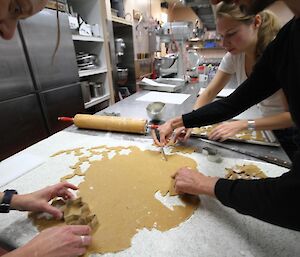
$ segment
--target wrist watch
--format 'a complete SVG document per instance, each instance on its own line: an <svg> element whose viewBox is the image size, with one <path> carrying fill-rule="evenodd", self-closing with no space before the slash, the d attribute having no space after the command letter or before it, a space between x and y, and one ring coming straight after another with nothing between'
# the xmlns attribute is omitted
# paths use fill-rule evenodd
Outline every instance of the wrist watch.
<svg viewBox="0 0 300 257"><path fill-rule="evenodd" d="M248 130L253 131L256 129L255 125L255 121L253 120L248 120L248 128L247 126Z"/></svg>
<svg viewBox="0 0 300 257"><path fill-rule="evenodd" d="M3 196L2 200L0 204L0 213L7 213L11 210L10 209L11 200L14 194L18 194L16 190L5 190Z"/></svg>

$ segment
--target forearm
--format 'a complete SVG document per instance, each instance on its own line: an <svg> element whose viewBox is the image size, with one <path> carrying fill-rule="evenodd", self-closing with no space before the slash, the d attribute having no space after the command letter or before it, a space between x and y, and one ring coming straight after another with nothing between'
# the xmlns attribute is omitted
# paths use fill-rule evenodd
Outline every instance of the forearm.
<svg viewBox="0 0 300 257"><path fill-rule="evenodd" d="M173 130L177 128L182 127L184 126L182 118L182 116L179 116L170 120L169 121Z"/></svg>
<svg viewBox="0 0 300 257"><path fill-rule="evenodd" d="M215 192L215 186L219 178L215 177L207 177L202 181L200 186L201 190L201 194L203 194L208 195L212 197L216 197Z"/></svg>
<svg viewBox="0 0 300 257"><path fill-rule="evenodd" d="M265 117L257 119L255 119L255 129L258 130L272 130L288 128L293 126L294 124L291 117L290 112L285 112L273 116Z"/></svg>
<svg viewBox="0 0 300 257"><path fill-rule="evenodd" d="M22 203L22 197L21 195L13 194L10 202L10 209L15 210L21 210L20 207L20 206ZM0 203L2 203L4 195L4 193L2 192L0 192Z"/></svg>
<svg viewBox="0 0 300 257"><path fill-rule="evenodd" d="M24 211L22 210L26 209L26 206L23 205L25 205L23 199L24 198L23 195L15 195L12 197L11 204L11 209L16 210Z"/></svg>
<svg viewBox="0 0 300 257"><path fill-rule="evenodd" d="M30 257L34 256L38 257L42 257L43 256L35 255L36 254L29 251L27 251L24 247L20 247L22 248L19 248L8 253L2 256L5 257Z"/></svg>
<svg viewBox="0 0 300 257"><path fill-rule="evenodd" d="M232 75L224 72L220 70L218 70L216 74L207 87L197 98L197 99L193 108L193 110L196 110L203 106L204 106L210 103L215 99L217 95L226 85L229 81Z"/></svg>
<svg viewBox="0 0 300 257"><path fill-rule="evenodd" d="M198 96L196 101L193 107L193 110L196 110L209 103L213 101L212 100L216 97L214 96L209 94L209 92L207 92L206 91L208 91L207 89L199 96Z"/></svg>

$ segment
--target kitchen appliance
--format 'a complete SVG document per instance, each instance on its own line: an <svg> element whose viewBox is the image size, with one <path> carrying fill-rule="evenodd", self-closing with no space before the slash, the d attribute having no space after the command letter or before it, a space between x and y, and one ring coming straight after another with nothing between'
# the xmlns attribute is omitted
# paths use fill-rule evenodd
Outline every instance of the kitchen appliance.
<svg viewBox="0 0 300 257"><path fill-rule="evenodd" d="M121 38L116 38L115 41L115 47L116 55L119 56L123 56L124 54L124 50L126 47L126 46L123 39Z"/></svg>
<svg viewBox="0 0 300 257"><path fill-rule="evenodd" d="M22 32L24 46L27 51L29 66L31 70L38 96L40 99L45 120L50 134L55 133L66 127L66 124L62 124L57 121L57 116L68 115L72 115L84 111L83 99L80 84L73 40L69 25L68 16L66 13L59 13L60 19L60 43L57 51L53 57L56 44L57 30L57 19L55 10L45 9L31 17L20 21L20 29Z"/></svg>
<svg viewBox="0 0 300 257"><path fill-rule="evenodd" d="M199 55L199 53L195 50L190 49L190 50L187 51L187 74L191 77L198 77L198 69L199 65L200 65L204 62L203 57Z"/></svg>
<svg viewBox="0 0 300 257"><path fill-rule="evenodd" d="M120 85L125 85L128 79L128 69L126 68L117 68L117 84Z"/></svg>
<svg viewBox="0 0 300 257"><path fill-rule="evenodd" d="M84 110L82 96L76 63L74 47L68 21L68 15L64 13L59 13L61 34L60 42L57 53L53 56L56 44L57 28L56 10L43 9L43 11L25 20L21 20L17 30L12 40L7 41L0 39L0 54L1 58L0 71L0 119L2 122L0 128L0 132L2 136L0 142L0 161L25 148L70 125L57 122L57 116L62 115L73 115Z"/></svg>
<svg viewBox="0 0 300 257"><path fill-rule="evenodd" d="M187 66L184 60L184 56L186 55L186 50L185 41L193 36L193 26L192 22L169 22L164 24L161 30L159 30L159 34L161 42L171 46L175 45L176 49L175 50L176 52L166 56L169 60L164 62L171 64L170 66L166 64L166 67L162 66L160 68L160 73L162 77L163 77L176 73L175 77L180 78L186 80L186 74ZM176 55L177 57L174 63L170 58L174 60Z"/></svg>

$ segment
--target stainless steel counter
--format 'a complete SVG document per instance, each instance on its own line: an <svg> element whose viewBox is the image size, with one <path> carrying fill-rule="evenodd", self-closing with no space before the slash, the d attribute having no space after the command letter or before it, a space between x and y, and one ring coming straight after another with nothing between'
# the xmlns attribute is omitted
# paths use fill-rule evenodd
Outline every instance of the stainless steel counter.
<svg viewBox="0 0 300 257"><path fill-rule="evenodd" d="M146 107L150 102L138 101L135 100L151 91L142 90L136 93L96 114L97 115L103 115L104 112L109 113L119 113L123 117L139 118L148 119ZM196 100L197 95L202 85L198 84L188 84L180 93L190 94L190 96L182 105L172 104L166 104L166 109L163 115L162 119L166 121L171 118L190 112ZM288 157L281 147L265 146L242 143L234 142L227 142L226 144L230 146L236 146L241 147L245 150L263 155L268 155L276 157L286 161L290 161ZM211 145L204 142L196 138L191 138L188 142L189 145L201 147L206 146L217 150L222 156L226 157L239 158L251 160L257 160L257 159ZM255 106L236 117L241 119L246 118L255 118L260 117L260 113L257 107ZM67 131L92 135L110 134L111 133L79 129L74 126L68 127ZM114 132L112 137L129 140L133 140L138 137L151 137L148 135L138 135L119 133Z"/></svg>
<svg viewBox="0 0 300 257"><path fill-rule="evenodd" d="M118 256L122 257L135 256L179 256L183 257L200 256L237 256L297 256L300 250L298 242L300 237L300 233L268 224L245 215L239 214L232 209L226 207L216 200L209 197L201 196L201 206L192 218L177 228L164 233L144 230L135 237L131 248L118 253L105 254L104 256ZM45 186L56 183L60 177L69 173L68 169L62 166L62 162L55 163L49 162L49 156L62 149L71 149L78 145L88 147L91 141L98 145L114 142L122 144L121 139L138 142L151 137L147 135L140 135L84 130L72 126L22 151L22 155L39 157L42 162L37 168L29 170L22 176L14 180L7 185L1 187L1 191L8 187L17 189L21 194L33 191ZM29 241L37 232L25 212L12 212L8 214L0 214L0 241L5 242L13 247L17 247ZM136 101L137 98L147 93L149 91L141 91L110 107L97 114L105 112L118 112L122 116L137 118L147 118L146 110L147 102ZM183 93L192 94L182 105L167 104L164 120L190 111L200 86L196 84L185 87ZM287 157L281 148L242 144L245 149L256 152L272 154L283 159ZM216 175L216 171L224 170L224 164L209 163L205 164L205 157L198 155L204 170L206 165L210 175ZM219 153L225 157L245 159L251 160L253 158L222 149L218 149ZM189 144L202 147L206 144L196 138L190 138ZM17 170L15 166L10 169L2 169L0 164L0 173ZM12 156L10 162L14 164L19 161L18 156ZM245 115L257 115L256 110L250 110ZM92 135L97 137L87 137L83 135ZM277 166L269 165L269 169L273 168ZM92 256L103 256L98 253ZM216 240L221 236L222 240ZM26 165L27 161L21 165Z"/></svg>

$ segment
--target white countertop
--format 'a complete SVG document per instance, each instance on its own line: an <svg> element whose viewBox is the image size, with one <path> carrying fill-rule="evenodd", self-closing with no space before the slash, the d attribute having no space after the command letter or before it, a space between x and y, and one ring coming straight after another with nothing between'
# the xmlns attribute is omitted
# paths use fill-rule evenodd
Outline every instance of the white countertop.
<svg viewBox="0 0 300 257"><path fill-rule="evenodd" d="M191 257L196 256L215 257L224 256L298 256L300 251L300 233L268 224L247 216L241 215L235 211L222 205L217 200L201 196L201 206L190 219L179 226L166 232L142 230L133 238L131 248L115 254L96 255L92 256L156 256L182 256ZM4 186L0 189L15 188L21 193L30 192L51 184L59 182L59 178L71 172L69 165L76 161L77 157L70 155L59 158L49 158L49 156L56 152L81 146L86 147L104 145L136 145L143 149L152 147L152 141L148 139L138 139L130 141L120 140L114 140L108 132L105 137L66 132L60 132L26 149L17 155L8 159L11 165L23 155L30 156L39 160L39 165L28 166L27 172ZM27 217L27 213L13 211L8 214L0 214L0 239L14 246L19 246L25 244L38 232ZM190 156L197 161L202 172L211 175L224 175L224 167L232 166L237 163L246 162L239 159L223 158L223 162L219 164L207 161L206 156L199 153L195 153ZM277 176L286 171L285 169L271 164L254 162L271 176ZM6 171L0 168L1 176L6 176ZM280 208L280 202L277 207Z"/></svg>

